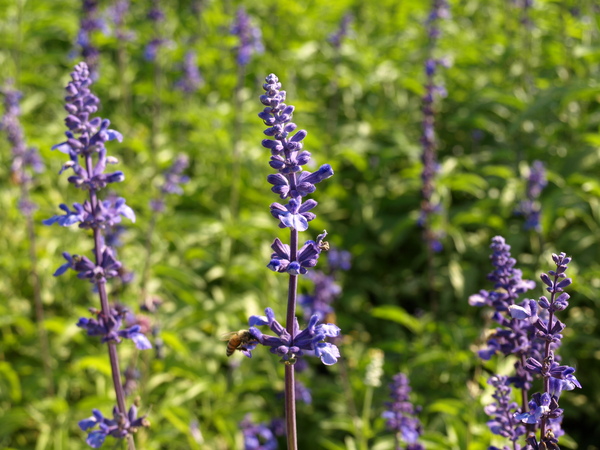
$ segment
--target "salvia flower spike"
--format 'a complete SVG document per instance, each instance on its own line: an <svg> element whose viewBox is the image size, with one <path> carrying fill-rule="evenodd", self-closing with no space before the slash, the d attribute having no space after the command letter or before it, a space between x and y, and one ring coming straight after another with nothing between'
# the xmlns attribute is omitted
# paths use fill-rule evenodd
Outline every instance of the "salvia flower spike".
<svg viewBox="0 0 600 450"><path fill-rule="evenodd" d="M325 365L335 364L340 356L339 349L333 344L324 341L339 335L340 329L334 324L318 324L319 315L313 315L305 329L301 331L296 316L297 291L298 275L304 275L317 264L320 253L330 246L323 240L328 233L324 232L314 240L308 240L298 250L298 233L308 229L310 223L316 216L311 210L317 206L317 201L305 198L315 192L317 184L333 175L332 167L326 163L314 172L304 171L301 167L310 161L311 154L303 149L303 141L307 134L305 130L296 131L297 125L291 121L295 106L285 104L286 93L275 74L270 74L263 85L264 94L259 97L264 109L258 114L266 126L264 134L270 138L262 140L262 146L270 150L271 155L269 165L277 172L266 177L272 186L271 190L282 200L287 200L287 204L273 203L270 207L272 216L278 220L279 228L290 228L290 244L285 244L279 239L275 239L272 245L273 252L268 267L271 271L289 274L287 310L285 328L277 321L271 307L265 310L265 316L251 316L250 321L250 333L258 344L269 347L271 352L278 355L285 364L285 407L288 450L297 450L297 435L296 428L294 364L304 355L318 356ZM268 325L275 335L265 335L258 329L259 325ZM247 356L251 356L251 350L246 349Z"/></svg>
<svg viewBox="0 0 600 450"><path fill-rule="evenodd" d="M151 348L150 342L141 331L139 324L122 329L123 313L109 307L106 285L107 279L118 276L122 265L117 259L114 249L108 245L104 235L106 230L120 223L123 217L135 221L135 215L132 209L125 204L125 199L114 196L107 200L100 200L98 193L109 184L123 181L125 175L120 171L105 173L108 164L117 164L116 158L107 155L106 142L113 140L122 140L121 134L109 128L110 121L93 116L99 108L99 100L90 90L92 79L86 62L76 65L68 85L65 108L68 114L65 120L67 140L52 147L68 155L69 159L60 172L72 170L73 174L67 179L74 186L87 192L88 197L83 204L75 203L70 207L64 204L59 205L64 212L42 222L47 225L57 224L64 226L78 224L79 228L92 230L94 242L94 259L64 252L65 263L58 268L54 275L59 276L70 270L77 272L78 278L86 279L93 283L100 298L101 310L92 309L93 318L80 318L77 325L86 330L89 336L98 336L108 347L113 383L117 400L112 419L104 418L98 410L92 417L80 422L81 430L90 431L86 442L93 448L100 448L107 436L126 439L130 450L136 449L132 434L141 426L150 425L145 418L137 418L137 410L134 405L127 411L120 372L116 345L124 338L131 339L139 350ZM97 425L100 430L93 430Z"/></svg>
<svg viewBox="0 0 600 450"><path fill-rule="evenodd" d="M527 442L535 448L558 448L558 437L564 434L561 425L563 411L559 406L558 402L562 391L582 388L574 374L575 368L559 364L556 350L562 339L565 325L555 317L555 313L562 311L568 306L569 295L563 290L572 283L571 278L567 278L566 271L571 260L565 253L551 255L556 268L540 275L541 280L550 294L550 299L542 295L537 303L540 313L535 322L536 336L545 343L541 356L532 356L527 359L525 367L531 374L541 376L543 380L543 392L534 394L528 404L529 410L514 414L514 418L526 424L531 425L540 430L539 442L533 433L528 436ZM522 316L520 310L517 315Z"/></svg>

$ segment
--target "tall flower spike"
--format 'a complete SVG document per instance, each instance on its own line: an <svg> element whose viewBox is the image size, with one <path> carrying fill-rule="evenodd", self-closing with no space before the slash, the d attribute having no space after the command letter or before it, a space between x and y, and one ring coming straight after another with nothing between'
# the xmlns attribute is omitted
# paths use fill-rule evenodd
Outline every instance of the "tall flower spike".
<svg viewBox="0 0 600 450"><path fill-rule="evenodd" d="M88 193L88 197L83 204L75 203L71 208L63 204L59 206L65 213L45 220L43 224L50 225L56 223L63 226L78 224L80 228L92 231L94 242L94 260L64 252L65 263L56 270L55 277L70 269L75 270L81 279L87 279L94 284L100 299L101 311L93 310L97 318L81 318L77 325L86 330L89 336L100 336L108 348L113 384L118 404L113 413L114 419L106 419L96 410L91 418L80 422L81 429L86 431L98 425L100 429L89 432L86 443L94 448L100 447L108 435L127 439L129 450L134 450L135 446L132 435L138 427L150 425L144 418L137 418L137 411L133 405L127 412L119 365L116 345L122 338L131 339L140 350L152 348L150 343L141 331L141 327L137 324L122 330L122 314L109 306L106 285L107 279L118 275L122 265L116 258L115 250L109 246L103 233L121 222L122 216L135 221L135 215L132 209L125 204L125 199L113 195L102 201L97 194L109 184L123 181L124 176L122 172L105 173L107 164L115 164L118 160L107 155L105 143L115 139L122 140L121 134L109 128L110 121L92 116L99 109L99 99L89 91L92 80L87 64L79 63L71 75L72 80L68 83L65 109L68 114L65 120L67 141L52 147L69 155L69 161L63 165L61 172L70 169L75 173L67 181Z"/></svg>
<svg viewBox="0 0 600 450"><path fill-rule="evenodd" d="M288 200L287 206L274 202L270 207L271 213L279 222L279 228L290 228L290 244L283 244L278 238L272 243L273 254L267 267L272 271L289 274L286 322L285 328L277 321L271 308L265 309L266 317L254 316L250 318L250 332L257 342L270 348L271 352L280 356L285 365L285 394L286 426L288 450L297 450L297 440L295 400L296 392L294 363L305 354L314 354L326 365L335 364L340 356L339 349L334 345L323 340L328 337L337 337L341 330L333 324L316 325L320 317L312 315L305 330L300 330L296 316L298 275L303 275L316 265L320 253L329 246L324 240L326 231L319 235L315 241L309 240L298 250L298 233L308 229L308 223L316 217L312 210L318 203L311 199L304 201L304 197L316 191L316 184L333 175L332 166L324 165L314 172L303 171L302 166L310 161L310 153L303 150L303 141L307 134L305 130L296 131L297 125L291 121L294 107L285 103L286 95L276 75L270 74L263 85L264 94L259 97L264 109L258 115L267 127L263 134L274 139L264 139L261 144L271 152L270 166L278 172L268 176L267 181L273 186L272 190L281 199ZM263 335L255 325L268 325L277 336Z"/></svg>
<svg viewBox="0 0 600 450"><path fill-rule="evenodd" d="M534 394L529 404L529 410L514 414L515 419L524 423L539 427L540 432L539 443L534 436L528 436L528 443L535 448L558 448L558 439L563 433L560 424L563 412L558 403L562 391L582 387L574 375L575 369L569 366L558 364L555 350L560 343L565 325L553 316L556 312L564 310L568 305L569 295L563 290L573 282L566 275L566 271L571 260L565 253L551 255L557 269L543 273L540 277L550 295L549 299L544 296L540 297L538 305L544 313L543 317L538 317L535 323L537 337L544 342L544 350L540 356L533 356L527 359L525 368L533 374L541 376L543 380L543 392Z"/></svg>

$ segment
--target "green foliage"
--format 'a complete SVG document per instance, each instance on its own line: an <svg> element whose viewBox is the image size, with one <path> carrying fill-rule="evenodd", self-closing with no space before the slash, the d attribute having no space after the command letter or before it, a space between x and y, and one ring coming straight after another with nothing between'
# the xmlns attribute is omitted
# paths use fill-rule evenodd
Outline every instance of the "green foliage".
<svg viewBox="0 0 600 450"><path fill-rule="evenodd" d="M137 213L137 222L128 226L119 257L136 276L130 286L109 285L114 298L137 313L145 289L164 303L150 318L164 344L164 359L124 344L119 347L122 365L136 364L142 375L129 402L139 397L141 414L148 414L152 427L137 434L138 449L242 449L239 423L248 412L256 423L282 416L283 366L261 348L250 361L237 354L227 360L221 334L246 327L248 316L271 306L279 318L284 315L287 280L265 269L274 236L286 237L269 214L268 205L276 199L266 183L268 152L260 146L263 126L257 116L263 78L274 71L296 107L294 121L309 133L305 143L317 164L330 163L337 174L317 187L318 217L310 226L306 240L327 229L330 243L353 254L353 268L340 281L344 294L335 306L338 324L342 329L341 364L326 368L314 363L298 378L312 389L313 405L298 404L299 448L348 449L386 449L395 445L380 416L388 397L387 382L400 370L409 374L415 404L421 405L426 449L481 450L506 444L488 431L483 407L491 402L486 380L491 372L511 369L498 360L482 364L475 352L488 318L467 304L468 295L488 286L490 237L504 235L527 278L538 280L538 274L550 268L552 252L572 255L572 307L567 310L563 362L575 366L583 388L561 396L568 436L560 439L564 448L597 449L600 433L595 423L600 410L600 332L595 313L600 285L600 150L599 25L594 2L538 0L530 11L531 26L521 24L521 11L510 2L498 0L452 2L452 19L443 22L437 56L450 56L454 66L440 71L449 95L437 104L438 158L441 165L435 194L443 207L444 250L434 256L432 276L428 276L427 252L417 223L420 205L420 143L428 2L296 1L247 0L243 3L263 32L267 51L250 62L239 91L240 109L233 107L238 73L233 50L238 40L228 32L238 2L205 0L200 15L191 13L191 1L163 2L167 17L160 30L171 42L159 53L159 70L143 58L143 48L154 34L145 17L148 2L134 2L125 25L137 34L131 42L119 42L112 34L93 34L101 54L96 92L103 104L101 111L125 137L123 143L108 143L109 153L118 157L127 180L115 189ZM19 188L10 182L10 147L0 136L0 271L0 448L86 449L78 423L96 407L108 414L114 403L106 348L73 325L98 303L88 284L70 274L52 278L64 251L86 255L93 243L83 230L41 226L40 221L57 213L57 204L83 200L58 172L66 156L49 149L64 138L62 94L73 64L81 1L0 0L0 83L11 77L24 93L22 121L28 144L39 147L48 170L36 177L32 195L39 208L35 214L36 248L50 352L41 356L32 298L30 245L23 216L18 211ZM536 158L547 164L549 184L542 194L542 232L523 231L523 219L513 214L525 190L524 176ZM167 212L159 217L149 241L147 236L152 217L148 202L157 196L162 174L179 152L191 157L190 180L183 196L167 198ZM367 427L361 412L368 395L364 377L371 347L386 352L383 386L373 389ZM196 49L204 85L191 95L173 89L187 49ZM338 54L326 40L349 10L356 18ZM42 357L49 357L53 379L43 377ZM240 186L237 212L230 204L233 185ZM148 259L151 272L146 286L141 276ZM239 180L234 178L233 165L240 164Z"/></svg>

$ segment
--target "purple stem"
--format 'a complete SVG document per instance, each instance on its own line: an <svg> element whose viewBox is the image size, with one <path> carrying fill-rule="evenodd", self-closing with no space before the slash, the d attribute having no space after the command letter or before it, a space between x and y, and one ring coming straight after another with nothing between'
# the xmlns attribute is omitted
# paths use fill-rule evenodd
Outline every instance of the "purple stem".
<svg viewBox="0 0 600 450"><path fill-rule="evenodd" d="M297 450L296 408L295 407L295 389L294 364L285 364L285 401L287 440L287 446L288 450ZM290 275L288 293L288 300L286 322L286 329L290 336L294 337L295 312L296 308L297 294L298 277L294 275ZM298 237L298 231L292 227L290 234L290 261L297 261ZM293 185L295 187L295 176L292 176Z"/></svg>
<svg viewBox="0 0 600 450"><path fill-rule="evenodd" d="M540 430L540 443L542 440L546 435L547 416L543 416L541 421ZM544 353L544 357L542 363L545 365L549 358L550 354L550 341L546 340ZM548 375L544 373L544 392L550 394L550 380ZM553 325L554 312L553 312L552 308L549 308L548 330L551 330ZM550 305L553 305L554 303L556 292L556 288L553 288L551 294L550 301ZM553 286L557 286L559 278L558 271L557 269L557 273L554 277L554 282Z"/></svg>
<svg viewBox="0 0 600 450"><path fill-rule="evenodd" d="M107 342L112 376L117 402L117 406L120 413L127 418L127 411L121 378L116 343L112 341ZM101 304L102 314L106 317L110 317L110 309L106 292L105 279L96 283ZM102 237L99 228L93 228L95 262L97 266L102 266ZM95 190L90 189L90 201L93 215L95 216L98 204L98 200ZM89 174L93 173L93 166L91 154L86 154L86 167ZM135 443L131 434L127 434L127 444L129 450L135 450Z"/></svg>

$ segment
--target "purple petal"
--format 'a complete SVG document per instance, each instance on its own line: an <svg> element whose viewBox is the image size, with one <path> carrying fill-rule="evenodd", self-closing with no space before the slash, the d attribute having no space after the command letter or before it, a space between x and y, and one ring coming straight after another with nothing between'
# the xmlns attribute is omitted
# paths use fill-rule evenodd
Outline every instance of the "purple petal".
<svg viewBox="0 0 600 450"><path fill-rule="evenodd" d="M152 348L152 346L150 342L146 336L144 334L140 333L132 333L130 337L131 340L135 343L136 347L140 350L147 350Z"/></svg>

